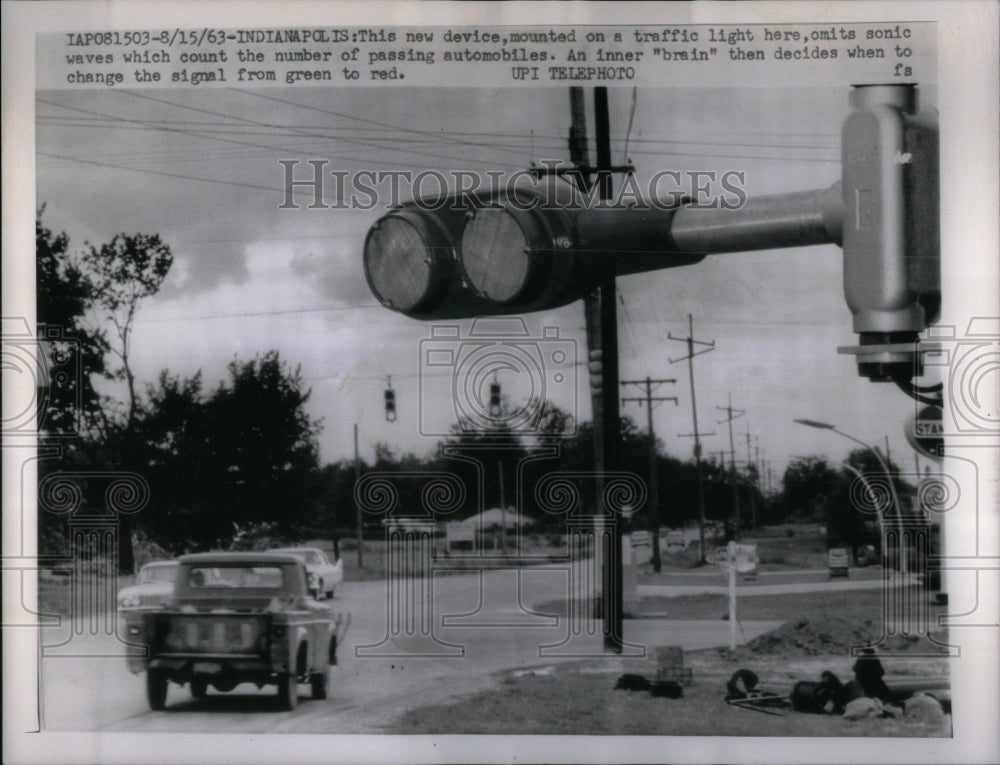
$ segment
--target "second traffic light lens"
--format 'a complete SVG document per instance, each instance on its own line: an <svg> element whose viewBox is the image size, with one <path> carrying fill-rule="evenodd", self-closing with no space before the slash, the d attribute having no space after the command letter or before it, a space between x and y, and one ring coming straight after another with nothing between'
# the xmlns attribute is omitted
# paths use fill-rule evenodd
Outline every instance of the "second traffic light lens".
<svg viewBox="0 0 1000 765"><path fill-rule="evenodd" d="M429 245L414 226L399 217L390 217L380 222L371 232L365 246L365 266L372 289L380 300L397 310L409 310L418 305L428 294L431 279L432 255Z"/></svg>
<svg viewBox="0 0 1000 765"><path fill-rule="evenodd" d="M465 274L473 288L484 297L497 302L505 302L518 296L527 282L530 265L529 243L525 233L514 216L504 209L489 208L478 210L466 226L462 238L462 263Z"/></svg>

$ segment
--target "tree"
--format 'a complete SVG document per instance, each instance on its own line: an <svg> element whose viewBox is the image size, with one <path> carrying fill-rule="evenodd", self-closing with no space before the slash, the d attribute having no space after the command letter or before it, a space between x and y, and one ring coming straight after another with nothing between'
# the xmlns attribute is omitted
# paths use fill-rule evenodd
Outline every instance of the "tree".
<svg viewBox="0 0 1000 765"><path fill-rule="evenodd" d="M42 386L38 391L37 426L40 440L57 437L62 448L58 454L39 461L39 482L54 470L85 470L101 464L104 458L93 438L101 421L102 401L93 384L94 378L105 373L104 356L108 345L103 332L88 325L86 317L93 300L93 289L69 250L69 237L64 233L55 234L42 223L44 204L36 216L36 332L38 361L49 372L40 379ZM67 554L66 519L42 512L38 518L39 550L47 554Z"/></svg>
<svg viewBox="0 0 1000 765"><path fill-rule="evenodd" d="M106 344L112 354L118 357L121 366L106 373L113 379L125 379L128 399L124 417L118 414L115 400L106 398L103 409L104 447L108 450L113 466L119 469L141 469L142 465L133 461L137 451L134 427L139 404L134 373L130 364L131 340L135 317L141 301L158 291L171 266L173 259L168 246L160 241L159 235L129 235L122 233L100 247L89 245L81 259L81 270L92 291L92 309L114 329L115 341ZM119 530L119 571L130 574L135 566L131 538L133 520L128 516L121 516Z"/></svg>
<svg viewBox="0 0 1000 765"><path fill-rule="evenodd" d="M104 356L108 348L105 333L88 325L86 315L95 298L93 286L81 271L79 264L69 253L69 239L65 233L55 234L42 224L43 205L36 218L36 333L39 338L55 337L42 343L41 349L52 354L64 354L74 364L73 373L53 385L51 379L47 391L39 397L39 429L45 435L67 435L92 432L99 419L101 400L93 386L93 377L105 373Z"/></svg>
<svg viewBox="0 0 1000 765"><path fill-rule="evenodd" d="M185 380L162 373L156 386L148 389L146 401L137 413L135 431L147 475L153 487L151 504L139 522L164 545L176 550L217 546L233 535L234 524L273 523L284 534L304 525L315 526L323 511L316 437L321 426L304 411L310 392L304 391L299 368L289 369L275 350L247 362L235 360L228 366L229 378L209 394L203 392L200 374Z"/></svg>
<svg viewBox="0 0 1000 765"><path fill-rule="evenodd" d="M304 409L311 393L304 389L299 366L289 370L276 351L270 351L248 362L232 361L229 366L229 381L218 388L207 403L207 423L213 443L212 457L214 470L227 477L227 498L243 520L278 521L284 526L315 517L318 462L317 436L322 424L312 419Z"/></svg>
<svg viewBox="0 0 1000 765"><path fill-rule="evenodd" d="M82 263L93 292L94 305L110 323L115 331L116 342L110 349L119 358L121 366L112 372L115 377L127 381L128 406L123 428L127 432L132 426L138 407L135 377L129 361L135 315L142 300L158 292L173 262L173 257L168 246L161 241L158 235L129 235L121 233L99 248L90 245L83 256Z"/></svg>
<svg viewBox="0 0 1000 765"><path fill-rule="evenodd" d="M213 505L220 493L211 470L212 436L208 427L208 413L200 372L191 378L181 379L162 371L156 386L147 386L146 399L137 415L133 433L144 463L143 474L152 485L150 504L138 522L145 531L162 546L178 552L202 546L229 532L228 520L214 525Z"/></svg>
<svg viewBox="0 0 1000 765"><path fill-rule="evenodd" d="M833 494L840 482L840 477L837 471L830 467L825 458L817 456L798 457L787 465L783 478L783 498L787 517L797 516L813 520L824 517L823 508L825 500Z"/></svg>

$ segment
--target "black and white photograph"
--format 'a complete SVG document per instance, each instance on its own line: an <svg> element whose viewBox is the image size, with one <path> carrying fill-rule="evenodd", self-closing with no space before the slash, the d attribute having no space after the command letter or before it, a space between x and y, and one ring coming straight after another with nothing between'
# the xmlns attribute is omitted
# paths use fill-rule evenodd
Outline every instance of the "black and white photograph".
<svg viewBox="0 0 1000 765"><path fill-rule="evenodd" d="M5 759L14 762L712 762L995 762L998 660L1000 294L997 213L997 4L907 3L508 3L232 4L4 3L3 378Z"/></svg>

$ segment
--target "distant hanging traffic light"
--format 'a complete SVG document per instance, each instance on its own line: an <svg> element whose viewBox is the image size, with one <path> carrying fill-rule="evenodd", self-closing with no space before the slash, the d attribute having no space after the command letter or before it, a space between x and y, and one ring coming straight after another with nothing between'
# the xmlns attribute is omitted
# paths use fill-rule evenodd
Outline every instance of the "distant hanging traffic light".
<svg viewBox="0 0 1000 765"><path fill-rule="evenodd" d="M385 417L387 421L392 422L396 421L395 391L390 387L384 391L385 405Z"/></svg>
<svg viewBox="0 0 1000 765"><path fill-rule="evenodd" d="M490 384L490 415L493 417L498 417L502 415L501 396L501 386L497 381Z"/></svg>

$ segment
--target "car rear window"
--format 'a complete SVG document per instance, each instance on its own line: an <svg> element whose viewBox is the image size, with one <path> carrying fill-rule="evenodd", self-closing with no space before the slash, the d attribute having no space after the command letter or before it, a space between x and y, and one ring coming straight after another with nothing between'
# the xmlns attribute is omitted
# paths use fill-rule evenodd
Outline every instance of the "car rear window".
<svg viewBox="0 0 1000 765"><path fill-rule="evenodd" d="M192 567L188 573L187 582L192 589L227 588L280 589L283 585L283 572L280 566L229 566L211 567L204 567Z"/></svg>
<svg viewBox="0 0 1000 765"><path fill-rule="evenodd" d="M140 570L138 579L138 583L163 582L173 582L176 575L176 566L150 566Z"/></svg>

